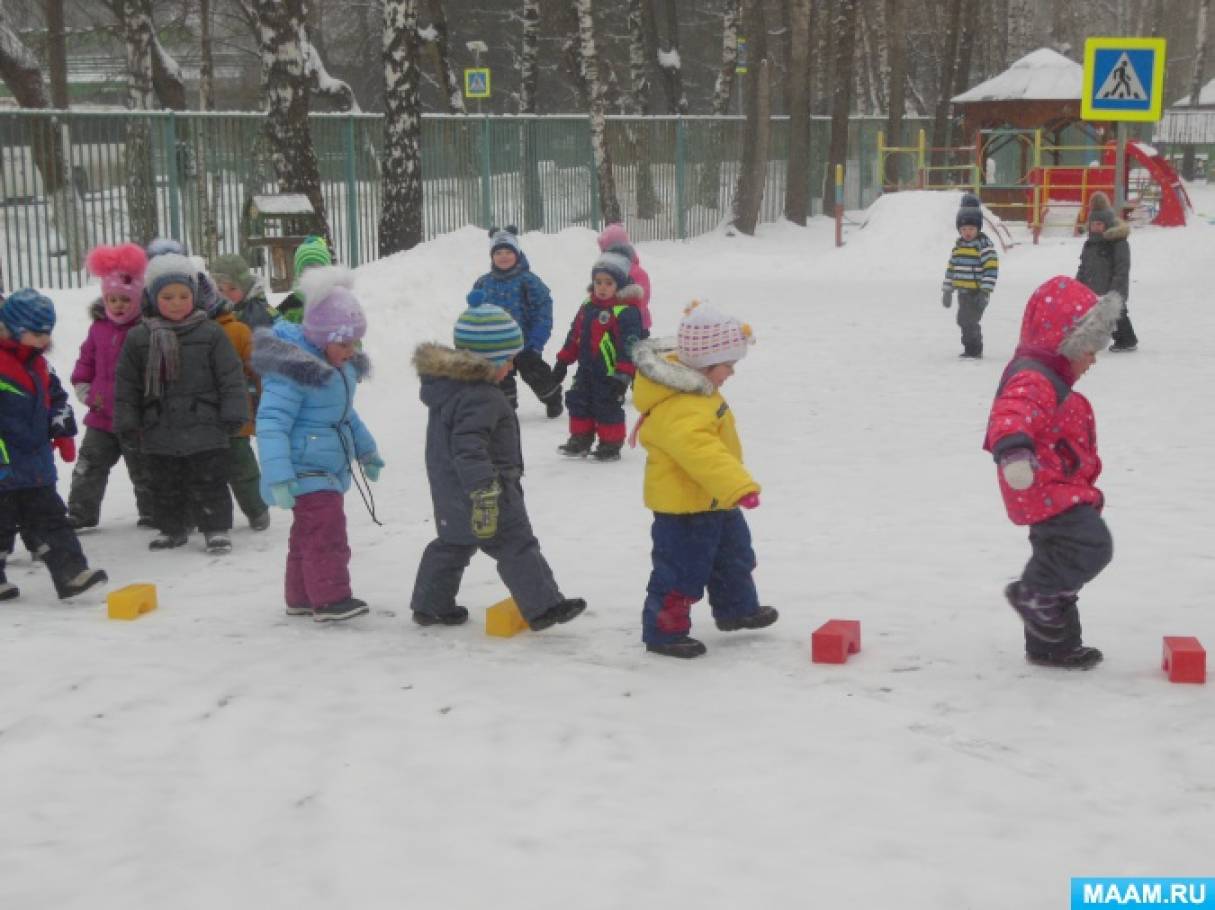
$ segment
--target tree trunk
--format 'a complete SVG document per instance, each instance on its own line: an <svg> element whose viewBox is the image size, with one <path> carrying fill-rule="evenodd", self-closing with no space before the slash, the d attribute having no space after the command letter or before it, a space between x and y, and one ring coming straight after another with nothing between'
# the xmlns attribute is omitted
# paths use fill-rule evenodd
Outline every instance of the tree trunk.
<svg viewBox="0 0 1215 910"><path fill-rule="evenodd" d="M835 0L832 33L835 39L831 130L829 143L827 169L824 176L822 210L824 214L832 212L836 201L834 175L836 165L845 165L847 160L849 117L851 102L850 91L853 81L852 76L856 31L856 7L859 0Z"/></svg>
<svg viewBox="0 0 1215 910"><path fill-rule="evenodd" d="M810 70L809 51L811 0L790 0L788 10L789 50L788 101L790 121L789 145L784 212L786 218L796 224L805 226L809 208L810 135L809 130L809 92Z"/></svg>
<svg viewBox="0 0 1215 910"><path fill-rule="evenodd" d="M972 62L974 37L972 17L966 13L966 6L962 5L958 32L958 50L951 91L951 97L964 93L969 87ZM968 143L970 137L956 137L952 118L950 116L947 120L946 145L955 145Z"/></svg>
<svg viewBox="0 0 1215 910"><path fill-rule="evenodd" d="M66 38L64 14L64 0L46 0L47 52L52 104L57 109L68 109L70 102L68 90L67 69Z"/></svg>
<svg viewBox="0 0 1215 910"><path fill-rule="evenodd" d="M440 85L445 91L445 100L448 113L457 114L467 113L464 101L462 86L454 68L451 63L449 28L443 0L428 0L433 27L436 33L436 46Z"/></svg>
<svg viewBox="0 0 1215 910"><path fill-rule="evenodd" d="M123 0L123 24L127 53L128 75L128 107L134 114L128 124L126 150L126 201L131 240L145 247L159 233L155 179L152 160L152 145L150 121L138 114L153 109L153 33L149 0Z"/></svg>
<svg viewBox="0 0 1215 910"><path fill-rule="evenodd" d="M1009 65L1037 48L1034 0L1007 0L1008 12L1008 50ZM956 21L952 20L951 28Z"/></svg>
<svg viewBox="0 0 1215 910"><path fill-rule="evenodd" d="M213 50L211 27L211 0L200 0L200 53L199 108L204 111L211 111L215 110L214 95L214 73Z"/></svg>
<svg viewBox="0 0 1215 910"><path fill-rule="evenodd" d="M537 93L540 26L540 0L523 0L523 27L522 50L520 61L520 114L533 115L537 114ZM524 167L525 182L524 203L524 230L538 230L544 227L544 208L540 180L536 125L534 120L527 120L522 127L521 155Z"/></svg>
<svg viewBox="0 0 1215 910"><path fill-rule="evenodd" d="M652 0L628 0L628 22L630 38L630 64L631 98L630 113L641 117L650 114L650 88L643 2L652 4ZM636 164L637 178L636 196L637 202L637 216L642 219L652 219L656 216L659 206L651 168L651 137L648 124L643 123L639 126L631 126L628 131L630 148Z"/></svg>
<svg viewBox="0 0 1215 910"><path fill-rule="evenodd" d="M219 198L223 178L218 170L207 167L206 150L202 128L195 131L195 158L198 163L197 195L202 236L202 252L209 260L218 254L218 224L213 200ZM199 107L203 112L215 110L214 95L214 70L211 26L212 0L200 0L200 52Z"/></svg>
<svg viewBox="0 0 1215 910"><path fill-rule="evenodd" d="M1195 111L1199 108L1201 91L1203 84L1205 61L1208 49L1207 28L1210 0L1200 0L1199 4L1194 65L1190 94L1190 105ZM1189 143L1183 149L1182 176L1187 180L1195 180L1195 146Z"/></svg>
<svg viewBox="0 0 1215 910"><path fill-rule="evenodd" d="M962 10L962 0L948 0L946 7L946 28L937 84L937 95L931 137L932 154L931 159L933 166L942 167L948 162L949 154L944 148L949 145L949 124L950 100L957 61L959 29Z"/></svg>
<svg viewBox="0 0 1215 910"><path fill-rule="evenodd" d="M656 34L658 46L657 62L662 76L670 114L687 114L689 107L682 79L682 64L679 48L678 17L677 0L647 0L652 25L651 30ZM665 34L661 34L656 27L656 15L654 3L665 2Z"/></svg>
<svg viewBox="0 0 1215 910"><path fill-rule="evenodd" d="M287 228L294 234L311 230L324 236L331 249L333 245L320 184L319 167L308 123L309 95L305 66L307 49L301 45L305 17L304 0L256 0L262 63L263 95L267 100L266 138L271 161L280 192L305 194L309 199L315 212L315 219L298 219Z"/></svg>
<svg viewBox="0 0 1215 910"><path fill-rule="evenodd" d="M578 53L582 75L586 85L590 103L591 138L594 162L597 175L601 214L605 223L621 222L622 214L616 190L606 128L606 102L605 85L600 76L595 38L595 28L593 15L592 0L573 0L573 6L578 18Z"/></svg>
<svg viewBox="0 0 1215 910"><path fill-rule="evenodd" d="M768 31L764 0L744 0L743 24L748 40L748 53L754 53L755 74L748 82L745 96L746 120L742 158L732 206L732 224L743 233L753 235L760 216L766 181L771 134L771 69L767 39Z"/></svg>
<svg viewBox="0 0 1215 910"><path fill-rule="evenodd" d="M149 11L149 26L152 30L151 49L152 71L152 84L155 97L163 108L178 111L188 110L187 94L180 67L163 46L156 35Z"/></svg>
<svg viewBox="0 0 1215 910"><path fill-rule="evenodd" d="M1010 0L993 0L992 17L995 27L993 46L993 67L996 72L1002 72L1013 62L1010 53L1009 41L1010 37L1009 8Z"/></svg>
<svg viewBox="0 0 1215 910"><path fill-rule="evenodd" d="M738 33L740 14L740 0L725 0L722 16L722 46L721 63L716 80L711 112L719 117L728 114L735 79L738 60ZM715 210L720 207L721 164L724 157L724 148L726 132L720 121L710 121L704 124L707 133L704 144L704 159L697 184L697 196L701 205Z"/></svg>
<svg viewBox="0 0 1215 910"><path fill-rule="evenodd" d="M747 134L733 206L732 222L735 228L748 235L754 235L759 220L767 177L768 161L771 133L771 96L770 67L768 58L761 59L750 85L747 101Z"/></svg>
<svg viewBox="0 0 1215 910"><path fill-rule="evenodd" d="M413 248L423 240L423 193L421 163L421 115L419 93L420 70L418 56L417 19L417 0L384 0L385 28L383 38L383 54L385 77L385 108L383 154L383 205L379 229L379 252L381 256Z"/></svg>
<svg viewBox="0 0 1215 910"><path fill-rule="evenodd" d="M63 133L57 119L30 122L30 155L42 181L43 192L49 203L50 220L65 245L71 269L76 270L82 267L89 245L88 225L81 199L73 182L69 180ZM11 26L6 8L0 4L0 76L15 100L23 108L47 108L49 103L37 58L24 44Z"/></svg>
<svg viewBox="0 0 1215 910"><path fill-rule="evenodd" d="M885 30L888 45L889 77L888 97L889 105L885 129L887 145L903 147L903 121L906 108L907 52L904 9L904 0L885 0ZM887 157L882 181L884 185L898 188L909 169L905 167L904 153L897 153Z"/></svg>

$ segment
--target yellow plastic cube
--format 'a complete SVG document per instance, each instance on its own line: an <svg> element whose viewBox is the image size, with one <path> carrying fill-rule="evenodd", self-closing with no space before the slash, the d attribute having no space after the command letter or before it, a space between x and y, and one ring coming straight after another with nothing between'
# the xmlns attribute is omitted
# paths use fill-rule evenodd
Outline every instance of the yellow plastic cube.
<svg viewBox="0 0 1215 910"><path fill-rule="evenodd" d="M140 584L132 584L109 593L107 597L107 610L109 619L132 620L157 608L157 593L155 584L144 583Z"/></svg>
<svg viewBox="0 0 1215 910"><path fill-rule="evenodd" d="M487 635L499 637L511 637L520 632L528 629L527 622L522 616L513 598L509 598L493 605L486 609L486 617L485 630Z"/></svg>

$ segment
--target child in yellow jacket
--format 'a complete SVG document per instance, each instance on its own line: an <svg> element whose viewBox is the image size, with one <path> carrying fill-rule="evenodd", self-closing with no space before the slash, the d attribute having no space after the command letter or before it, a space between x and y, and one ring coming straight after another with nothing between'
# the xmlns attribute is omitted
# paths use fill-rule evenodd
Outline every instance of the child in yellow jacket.
<svg viewBox="0 0 1215 910"><path fill-rule="evenodd" d="M706 653L704 644L690 636L690 606L702 598L706 587L716 626L723 631L764 628L777 620L776 609L760 605L752 576L756 561L747 524L741 510L758 507L760 488L744 466L734 418L719 390L753 341L749 327L707 306L692 304L679 325L676 349L657 341L640 342L633 351L637 370L633 401L642 416L634 433L647 451L644 494L646 506L653 511L653 564L643 614L643 639L649 652L689 659Z"/></svg>

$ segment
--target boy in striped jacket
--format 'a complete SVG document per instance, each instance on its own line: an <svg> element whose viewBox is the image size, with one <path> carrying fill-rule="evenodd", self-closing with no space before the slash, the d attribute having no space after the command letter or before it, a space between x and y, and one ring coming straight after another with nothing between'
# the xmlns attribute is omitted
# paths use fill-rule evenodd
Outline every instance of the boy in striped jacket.
<svg viewBox="0 0 1215 910"><path fill-rule="evenodd" d="M951 307L954 290L958 291L958 306L957 323L960 328L963 347L962 358L982 358L983 343L980 322L997 281L999 262L998 255L991 241L982 231L983 218L980 200L974 194L966 193L956 217L956 225L959 235L951 253L943 285L942 305L947 308Z"/></svg>

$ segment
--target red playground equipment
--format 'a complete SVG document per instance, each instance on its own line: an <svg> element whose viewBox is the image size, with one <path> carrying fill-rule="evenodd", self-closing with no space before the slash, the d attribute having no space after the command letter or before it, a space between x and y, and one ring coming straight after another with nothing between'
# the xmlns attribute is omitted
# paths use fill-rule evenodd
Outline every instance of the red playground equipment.
<svg viewBox="0 0 1215 910"><path fill-rule="evenodd" d="M1128 211L1154 205L1155 213L1149 223L1161 226L1185 226L1187 209L1192 211L1193 207L1182 181L1167 159L1148 144L1132 140L1126 143L1127 161L1125 195ZM1027 175L1027 203L1032 213L1030 224L1041 226L1045 212L1053 201L1080 205L1077 224L1082 225L1086 221L1090 198L1094 192L1101 191L1112 197L1115 177L1115 144L1111 141L1103 147L1101 164L1089 166L1036 166Z"/></svg>

